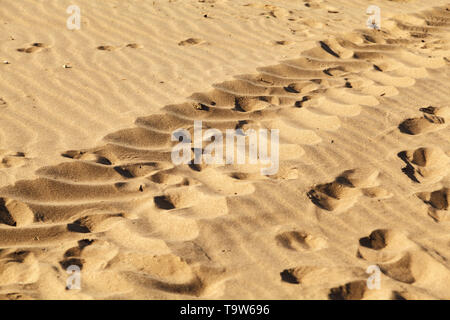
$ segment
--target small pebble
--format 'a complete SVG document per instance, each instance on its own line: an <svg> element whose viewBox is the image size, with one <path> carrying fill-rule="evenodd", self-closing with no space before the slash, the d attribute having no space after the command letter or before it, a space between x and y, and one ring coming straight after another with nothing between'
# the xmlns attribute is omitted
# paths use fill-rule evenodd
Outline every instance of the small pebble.
<svg viewBox="0 0 450 320"><path fill-rule="evenodd" d="M64 63L63 68L72 68L70 65L65 64Z"/></svg>
<svg viewBox="0 0 450 320"><path fill-rule="evenodd" d="M10 64L10 62L5 60L4 62L3 60L3 64Z"/></svg>

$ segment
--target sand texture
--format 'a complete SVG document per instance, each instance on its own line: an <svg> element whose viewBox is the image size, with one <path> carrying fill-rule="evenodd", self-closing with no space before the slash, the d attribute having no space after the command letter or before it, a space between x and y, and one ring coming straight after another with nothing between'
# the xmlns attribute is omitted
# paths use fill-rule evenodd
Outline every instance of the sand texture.
<svg viewBox="0 0 450 320"><path fill-rule="evenodd" d="M81 30L66 29L70 0L2 0L0 12L0 229L0 297L6 299L450 299L450 3L446 0L378 0L382 21L381 30L366 28L366 9L373 1L353 0L266 1L258 0L171 0L151 1L125 0L80 0ZM203 129L278 129L280 134L279 169L275 175L262 175L258 164L174 164L171 159L172 132L180 127L192 132L195 120L202 120ZM381 271L381 287L375 291L367 288L368 266L377 266ZM68 267L77 266L81 271L81 289L67 290Z"/></svg>

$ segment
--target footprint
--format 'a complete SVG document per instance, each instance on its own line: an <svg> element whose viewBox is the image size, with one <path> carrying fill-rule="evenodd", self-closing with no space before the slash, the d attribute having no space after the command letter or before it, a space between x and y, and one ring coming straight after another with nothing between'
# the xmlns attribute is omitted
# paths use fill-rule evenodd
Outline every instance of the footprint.
<svg viewBox="0 0 450 320"><path fill-rule="evenodd" d="M169 189L162 195L154 197L153 199L155 207L161 210L172 211L179 216L185 216L191 218L208 219L228 214L228 205L226 201L226 198L220 195L216 195L208 194L199 188L188 186L180 187L182 186L177 186L177 188Z"/></svg>
<svg viewBox="0 0 450 320"><path fill-rule="evenodd" d="M407 119L400 124L399 128L401 132L412 135L416 135L431 132L445 128L448 124L446 120L450 119L450 107L445 107L439 108L431 106L419 110L423 112L423 116L419 118L413 118Z"/></svg>
<svg viewBox="0 0 450 320"><path fill-rule="evenodd" d="M34 219L34 214L30 208L26 204L16 200L5 198L0 198L0 223L2 223L10 226L19 227L25 226L33 223Z"/></svg>
<svg viewBox="0 0 450 320"><path fill-rule="evenodd" d="M251 7L264 10L265 12L260 13L261 16L265 16L267 18L284 18L288 16L292 13L292 11L284 8L273 5L258 3L249 3L251 4L246 4L243 6L250 7Z"/></svg>
<svg viewBox="0 0 450 320"><path fill-rule="evenodd" d="M279 245L287 249L297 251L315 251L323 249L328 247L327 240L319 236L315 236L311 234L301 231L289 231L278 234L275 239Z"/></svg>
<svg viewBox="0 0 450 320"><path fill-rule="evenodd" d="M367 285L367 281L368 275L363 268L343 266L334 266L330 267L320 266L312 266L307 265L286 269L280 273L281 279L284 282L301 286L305 290L312 288L319 292L323 292L323 298L334 300L390 299L393 298L393 292L388 288L382 288L378 290L370 290ZM341 285L342 281L346 284Z"/></svg>
<svg viewBox="0 0 450 320"><path fill-rule="evenodd" d="M111 165L112 163L108 158L98 154L99 153L93 152L82 151L74 150L69 150L62 154L63 157L69 158L77 160L80 160L92 162L104 165Z"/></svg>
<svg viewBox="0 0 450 320"><path fill-rule="evenodd" d="M78 240L78 245L68 250L64 254L64 260L61 261L60 264L70 265L67 260L74 259L81 264L80 269L82 266L84 272L98 271L103 272L107 267L109 262L118 254L119 250L117 246L111 242L99 239L92 240L84 239L79 241Z"/></svg>
<svg viewBox="0 0 450 320"><path fill-rule="evenodd" d="M24 285L34 283L39 279L40 270L39 261L33 253L29 251L16 251L9 249L4 249L0 254L0 282L2 286L15 285Z"/></svg>
<svg viewBox="0 0 450 320"><path fill-rule="evenodd" d="M155 205L161 209L168 210L178 208L184 208L191 207L203 200L204 200L205 196L203 193L195 189L189 188L180 188L176 189L167 191L164 195L155 197L154 200Z"/></svg>
<svg viewBox="0 0 450 320"><path fill-rule="evenodd" d="M318 9L323 7L322 0L304 0L304 6L308 8L314 9Z"/></svg>
<svg viewBox="0 0 450 320"><path fill-rule="evenodd" d="M103 51L109 51L109 52L117 50L124 48L139 49L143 48L143 45L136 43L130 43L123 46L119 47L108 45L101 45L97 47L98 50Z"/></svg>
<svg viewBox="0 0 450 320"><path fill-rule="evenodd" d="M292 284L298 284L304 286L316 286L336 281L336 279L349 278L353 278L358 276L364 275L364 270L359 268L326 267L321 266L317 266L303 265L305 266L300 266L283 270L280 274L282 281Z"/></svg>
<svg viewBox="0 0 450 320"><path fill-rule="evenodd" d="M34 42L31 46L24 48L20 48L16 50L19 52L28 53L32 53L37 52L43 50L41 49L49 48L49 46L43 43L37 43L39 42L35 43Z"/></svg>
<svg viewBox="0 0 450 320"><path fill-rule="evenodd" d="M363 299L364 295L368 290L366 281L358 280L360 281L354 281L338 287L330 289L329 298L332 300L359 300Z"/></svg>
<svg viewBox="0 0 450 320"><path fill-rule="evenodd" d="M339 286L330 289L328 296L330 300L380 300L397 299L397 298L394 292L388 289L383 288L375 290L368 289L367 280L355 280Z"/></svg>
<svg viewBox="0 0 450 320"><path fill-rule="evenodd" d="M446 187L430 192L422 192L415 195L424 202L429 205L429 209L428 213L430 217L431 217L437 222L449 221L450 219L449 205L450 201L450 189Z"/></svg>
<svg viewBox="0 0 450 320"><path fill-rule="evenodd" d="M129 48L135 49L139 49L143 48L143 45L136 43L129 43L131 44L127 44L126 47Z"/></svg>
<svg viewBox="0 0 450 320"><path fill-rule="evenodd" d="M113 51L117 49L116 47L108 45L100 45L102 46L98 46L97 49L101 51Z"/></svg>
<svg viewBox="0 0 450 320"><path fill-rule="evenodd" d="M24 165L27 159L24 153L22 152L13 152L6 150L0 150L0 169L3 168L8 168L19 167L23 165Z"/></svg>
<svg viewBox="0 0 450 320"><path fill-rule="evenodd" d="M369 236L360 239L360 245L357 256L369 261L384 262L397 259L400 257L399 252L406 250L412 246L412 242L408 239L404 233L394 229L375 229Z"/></svg>
<svg viewBox="0 0 450 320"><path fill-rule="evenodd" d="M274 40L270 42L272 43L271 44L275 45L284 46L289 45L293 43L292 41L282 40Z"/></svg>
<svg viewBox="0 0 450 320"><path fill-rule="evenodd" d="M438 147L422 147L412 151L402 151L397 155L407 164L402 170L409 178L415 182L422 183L422 182L433 183L437 182L447 175L449 172L449 168L450 158Z"/></svg>
<svg viewBox="0 0 450 320"><path fill-rule="evenodd" d="M379 229L372 232L369 237L360 239L360 245L358 251L359 257L379 266L382 273L394 280L404 284L410 285L420 290L425 288L437 297L449 299L448 287L450 286L450 272L447 267L430 255L419 245L412 241L403 233L397 230L389 229Z"/></svg>
<svg viewBox="0 0 450 320"><path fill-rule="evenodd" d="M341 211L350 208L356 201L362 195L372 198L387 198L392 195L386 190L377 186L377 178L379 174L378 170L368 169L354 169L352 170L347 170L337 177L334 182L318 185L308 192L308 196L314 204L323 209L330 211Z"/></svg>
<svg viewBox="0 0 450 320"><path fill-rule="evenodd" d="M74 222L74 226L80 229L86 229L87 232L94 233L104 232L109 230L113 228L117 224L125 219L124 214L120 213L114 214L95 214L83 217Z"/></svg>
<svg viewBox="0 0 450 320"><path fill-rule="evenodd" d="M188 39L181 41L177 44L180 46L192 46L197 45L203 43L204 43L204 41L200 39L194 38L188 38Z"/></svg>
<svg viewBox="0 0 450 320"><path fill-rule="evenodd" d="M8 105L6 101L1 97L0 98L0 107L3 108L7 106Z"/></svg>

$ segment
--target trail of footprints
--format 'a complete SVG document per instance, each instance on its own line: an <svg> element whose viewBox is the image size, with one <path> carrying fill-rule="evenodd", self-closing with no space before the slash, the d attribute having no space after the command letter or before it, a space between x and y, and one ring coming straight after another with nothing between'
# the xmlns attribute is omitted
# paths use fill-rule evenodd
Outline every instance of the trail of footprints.
<svg viewBox="0 0 450 320"><path fill-rule="evenodd" d="M434 147L422 147L415 150L408 150L400 152L398 156L405 162L406 166L402 170L411 180L417 183L429 185L435 184L441 181L444 186L438 189L416 193L416 196L429 206L428 215L437 222L449 221L450 215L448 211L450 199L449 170L449 165L450 159L447 153L437 146ZM401 123L399 127L401 131L413 135L425 134L446 128L447 124L450 119L450 107L445 107L437 108L431 106L420 109L424 113L423 117L408 119Z"/></svg>
<svg viewBox="0 0 450 320"><path fill-rule="evenodd" d="M51 46L45 43L37 42L35 42L26 47L18 48L17 51L20 52L29 54L42 51L43 50L51 48ZM140 44L136 43L130 43L120 47L109 45L101 45L97 47L98 50L103 51L113 51L124 48L139 49L143 48L144 47Z"/></svg>
<svg viewBox="0 0 450 320"><path fill-rule="evenodd" d="M1 274L0 294L17 296L4 285L25 284L65 278L65 267L74 263L86 271L84 278L92 288L114 295L114 283L108 288L95 287L105 282L88 279L113 279L122 283L117 289L127 287L123 283L139 283L144 289L197 296L207 295L209 288L220 285L228 276L224 269L210 261L188 261L171 253L170 245L194 239L199 232L195 219L205 219L227 214L227 198L252 193L255 181L269 179L273 181L298 178L296 168L289 165L291 158L283 158L283 154L294 154L299 158L304 151L300 146L320 143L319 130L337 130L340 126L340 117L356 116L363 107L375 107L381 97L396 95L398 86L411 86L415 78L427 76L426 68L438 68L446 64L442 58L429 58L405 51L398 45L405 41L419 42L422 36L427 38L442 31L439 26L448 26L448 15L445 9L436 11L433 19L424 20L434 25L420 27L401 24L396 26L414 36L413 40L398 39L370 30L321 41L315 49L304 52L300 58L284 61L278 65L259 68L257 74L240 75L234 80L214 85L210 92L193 94L187 103L166 106L161 114L138 118L135 127L114 132L105 137L106 145L86 150L71 150L62 154L67 160L58 165L40 169L36 180L23 181L0 189L0 219L3 224L0 228ZM170 152L175 142L171 141L171 133L180 127L193 131L193 120L203 120L203 128L234 129L280 128L280 170L276 176L260 177L258 166L238 165L219 166L201 165L184 165L176 167L171 163ZM347 170L332 182L314 187L309 194L311 200L321 208L332 211L346 210L359 196L388 197L388 192L377 186L377 170ZM306 234L293 232L279 235L277 241L286 248L307 250L326 246L326 241L314 240ZM447 113L429 108L423 118L412 120L402 126L414 134L442 125ZM60 266L56 266L43 277L39 270L46 267L38 262L46 260L45 248L57 245L60 253ZM324 271L300 268L286 271L287 277L295 282L305 282L304 275L320 276ZM329 294L336 297L360 296L360 285L352 283ZM442 193L429 195L426 201L442 208ZM30 53L43 46L33 45L18 51ZM117 235L126 235L128 243L121 242ZM101 46L99 50L112 51L115 47ZM35 297L44 293L34 292Z"/></svg>
<svg viewBox="0 0 450 320"><path fill-rule="evenodd" d="M400 231L393 229L376 229L367 237L361 238L357 253L357 256L371 266L377 266L381 272L380 288L376 290L370 290L367 284L368 275L363 267L343 270L343 274L351 274L350 278L356 279L329 289L328 294L329 299L340 300L381 299L407 300L412 299L449 299L448 288L450 284L450 272L445 263L427 253L417 244ZM312 273L318 273L318 268L310 268L308 272L296 272L302 280ZM432 297L423 289L434 287ZM328 270L324 267L322 273Z"/></svg>
<svg viewBox="0 0 450 320"><path fill-rule="evenodd" d="M97 47L98 50L103 51L113 51L124 48L139 49L143 48L144 47L140 44L136 43L130 43L120 47L109 45L101 45Z"/></svg>
<svg viewBox="0 0 450 320"><path fill-rule="evenodd" d="M408 299L449 299L448 288L450 284L450 271L446 264L446 260L437 258L433 256L401 231L393 229L376 229L368 236L360 239L356 256L365 262L366 267L331 266L327 265L319 266L304 265L287 269L280 273L281 280L287 283L298 285L305 288L315 287L330 299L336 300L387 299L403 300ZM370 275L366 271L367 266L377 266L380 271L380 287L376 290L371 290L366 283ZM433 287L432 295L425 293L425 289ZM346 278L348 282L341 284Z"/></svg>
<svg viewBox="0 0 450 320"><path fill-rule="evenodd" d="M41 51L50 47L50 46L44 43L36 42L27 47L17 49L18 52L28 53L28 54Z"/></svg>
<svg viewBox="0 0 450 320"><path fill-rule="evenodd" d="M413 182L425 185L428 190L431 185L435 185L442 181L443 187L429 191L419 192L415 195L429 206L428 215L437 222L448 221L450 217L448 212L450 199L450 190L448 185L448 181L450 157L438 147L422 147L415 150L409 150L400 152L399 157L404 161L406 165L402 170Z"/></svg>
<svg viewBox="0 0 450 320"><path fill-rule="evenodd" d="M304 287L321 285L328 286L336 279L349 278L347 283L325 288L329 299L344 300L375 299L448 299L448 288L450 284L450 272L445 258L433 256L399 230L387 229L379 229L373 231L368 237L360 239L360 245L357 253L357 257L379 267L383 275L382 279L384 286L379 290L369 290L367 283L368 275L363 268L312 266L307 265L286 269L280 275L282 281ZM416 193L416 196L429 206L428 215L437 222L449 221L450 188L448 184L449 165L450 159L449 155L436 145L399 152L398 156L406 163L403 172L414 182L428 187L442 181L445 186L429 191ZM324 210L336 212L345 211L353 205L360 196L383 198L390 196L389 192L377 186L376 179L379 171L369 168L346 170L332 182L315 186L308 192L308 196L315 205ZM430 106L419 109L423 116L407 119L399 124L399 130L405 134L413 135L427 134L445 129L450 121L450 107L446 106L435 107ZM449 7L442 10L437 9L424 14L426 26L416 27L401 23L397 24L401 29L409 31L413 37L428 39L436 29L431 27L449 26ZM403 84L407 86L413 84L409 75L416 74L424 74L423 70L406 70L401 66L394 75L380 74L365 74L368 79L383 79L385 84ZM373 60L375 70L388 71L396 62L383 52L358 52L355 56ZM436 48L448 50L448 40L436 40L431 42L441 44ZM381 42L392 44L409 40L401 39L391 39ZM433 297L425 293L423 289L433 287ZM383 64L371 59L383 57ZM371 38L370 41L379 42L380 38ZM421 48L429 48L426 44ZM403 58L409 56L402 53Z"/></svg>
<svg viewBox="0 0 450 320"><path fill-rule="evenodd" d="M390 229L379 229L373 231L368 237L360 239L360 245L358 251L358 256L363 259L371 263L379 266L383 274L392 279L397 281L400 285L396 285L401 290L394 293L397 298L409 299L426 298L440 298L449 299L448 288L450 284L450 272L444 261L440 261L425 251L416 243L408 238L405 234L398 230ZM424 297L420 289L429 287L430 286L434 287L434 291L435 297ZM404 290L405 286L409 290Z"/></svg>

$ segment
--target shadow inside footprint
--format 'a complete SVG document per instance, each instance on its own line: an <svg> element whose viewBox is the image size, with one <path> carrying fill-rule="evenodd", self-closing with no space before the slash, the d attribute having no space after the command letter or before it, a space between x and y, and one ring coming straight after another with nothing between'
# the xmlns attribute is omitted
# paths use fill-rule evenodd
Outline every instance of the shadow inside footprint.
<svg viewBox="0 0 450 320"><path fill-rule="evenodd" d="M282 281L292 284L299 284L299 283L298 279L294 276L291 271L287 269L283 271L280 274Z"/></svg>
<svg viewBox="0 0 450 320"><path fill-rule="evenodd" d="M164 196L158 196L154 198L154 202L157 207L161 209L168 210L174 209L176 207Z"/></svg>
<svg viewBox="0 0 450 320"><path fill-rule="evenodd" d="M367 286L365 281L359 280L358 281L354 281L338 287L331 289L329 293L329 298L332 300L361 300L364 296Z"/></svg>
<svg viewBox="0 0 450 320"><path fill-rule="evenodd" d="M102 46L98 46L97 49L103 51L112 51L116 49L115 47L107 45L100 45Z"/></svg>
<svg viewBox="0 0 450 320"><path fill-rule="evenodd" d="M407 134L411 135L415 135L425 133L436 130L437 126L441 125L445 125L446 121L442 113L445 113L446 109L441 110L441 109L431 106L427 107L418 109L423 113L423 117L411 118L407 119L400 123L398 127L401 132Z"/></svg>
<svg viewBox="0 0 450 320"><path fill-rule="evenodd" d="M130 178L134 178L133 174L128 170L120 167L114 167L114 170L122 176L122 177L132 179Z"/></svg>
<svg viewBox="0 0 450 320"><path fill-rule="evenodd" d="M338 58L340 58L340 55L333 51L325 42L321 41L320 40L320 45L323 50L332 55Z"/></svg>
<svg viewBox="0 0 450 320"><path fill-rule="evenodd" d="M90 230L86 227L82 225L78 222L75 222L67 225L67 229L72 232L81 233L90 233Z"/></svg>
<svg viewBox="0 0 450 320"><path fill-rule="evenodd" d="M369 237L364 237L359 239L359 244L364 247L372 249L370 248L372 248L371 241Z"/></svg>
<svg viewBox="0 0 450 320"><path fill-rule="evenodd" d="M406 174L411 180L417 183L420 183L420 181L416 178L415 174L415 170L413 166L411 164L408 159L405 151L403 151L397 154L397 155L401 160L405 162L406 165L403 169L402 167L402 172Z"/></svg>

